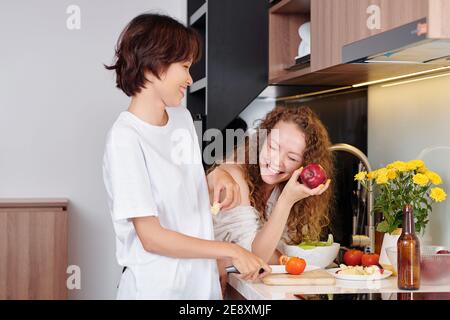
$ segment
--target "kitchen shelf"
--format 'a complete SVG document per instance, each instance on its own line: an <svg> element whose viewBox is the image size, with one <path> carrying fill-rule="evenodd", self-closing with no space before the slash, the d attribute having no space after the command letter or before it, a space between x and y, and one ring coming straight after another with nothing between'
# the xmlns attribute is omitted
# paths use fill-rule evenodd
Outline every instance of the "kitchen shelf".
<svg viewBox="0 0 450 320"><path fill-rule="evenodd" d="M207 9L207 5L204 1L203 4L197 3L191 10L197 8L191 16L190 21L190 27L194 28L200 35L202 43L203 53L201 56L199 61L191 67L191 74L194 83L206 77L206 62L207 42L206 44L207 30L206 20L207 15L206 11Z"/></svg>
<svg viewBox="0 0 450 320"><path fill-rule="evenodd" d="M287 80L300 77L310 72L312 68L308 67L296 70L286 70L286 68L295 65L295 58L298 54L298 49L301 42L298 32L299 27L305 23L311 21L311 16L310 12L311 6L310 0L283 0L269 8L269 83L274 84L281 83Z"/></svg>
<svg viewBox="0 0 450 320"><path fill-rule="evenodd" d="M270 8L269 13L284 14L309 14L311 10L311 0L283 0L278 3L274 5Z"/></svg>
<svg viewBox="0 0 450 320"><path fill-rule="evenodd" d="M188 18L192 16L202 5L206 3L206 0L189 0L187 3L187 16Z"/></svg>
<svg viewBox="0 0 450 320"><path fill-rule="evenodd" d="M207 8L207 3L205 2L200 8L191 15L189 19L189 23L191 26L193 25L198 21L206 16Z"/></svg>
<svg viewBox="0 0 450 320"><path fill-rule="evenodd" d="M206 77L203 78L195 82L190 86L189 91L190 93L194 93L202 89L206 88L207 81Z"/></svg>
<svg viewBox="0 0 450 320"><path fill-rule="evenodd" d="M214 128L221 130L227 127L246 106L250 104L267 85L268 75L268 17L269 5L268 1L256 0L212 0L208 1L200 0L188 0L188 25L198 31L203 39L203 52L201 60L190 68L193 83L186 95L186 101L187 107L194 119L203 121L203 130ZM204 133L198 132L199 137Z"/></svg>

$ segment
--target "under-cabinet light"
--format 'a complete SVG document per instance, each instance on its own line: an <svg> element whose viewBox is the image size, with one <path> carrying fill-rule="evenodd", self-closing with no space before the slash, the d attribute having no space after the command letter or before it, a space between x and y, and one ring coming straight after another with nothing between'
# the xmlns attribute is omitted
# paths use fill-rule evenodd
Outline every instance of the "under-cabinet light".
<svg viewBox="0 0 450 320"><path fill-rule="evenodd" d="M362 83L353 85L354 88L376 84L398 80L408 78L425 74L427 74L439 71L446 70L450 69L450 66L445 66L447 67L442 67L428 70L424 71L417 72L395 77L387 78L379 80Z"/></svg>
<svg viewBox="0 0 450 320"><path fill-rule="evenodd" d="M446 73L442 74L431 76L424 77L408 80L382 85L383 88L391 87L395 86L400 85L417 82L441 77L450 76L450 73Z"/></svg>
<svg viewBox="0 0 450 320"><path fill-rule="evenodd" d="M307 97L314 96L322 94L330 93L344 90L353 88L351 87L353 86L344 86L346 87L342 87L331 89L318 91L309 93L296 95L292 96L282 97L275 99L278 101L298 100Z"/></svg>

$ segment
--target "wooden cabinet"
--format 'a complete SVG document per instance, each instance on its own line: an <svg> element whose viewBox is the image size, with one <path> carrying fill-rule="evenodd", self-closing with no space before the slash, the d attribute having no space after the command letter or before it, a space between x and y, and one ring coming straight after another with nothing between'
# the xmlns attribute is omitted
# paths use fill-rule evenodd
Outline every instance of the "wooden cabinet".
<svg viewBox="0 0 450 320"><path fill-rule="evenodd" d="M298 53L298 48L301 41L298 32L299 25L310 21L310 0L297 1L289 0L283 0L272 7L269 11L269 83L278 83L293 77L299 77L312 71L308 66L297 70L288 70L295 62L295 58Z"/></svg>
<svg viewBox="0 0 450 320"><path fill-rule="evenodd" d="M376 65L364 63L354 64L344 64L342 53L344 47L352 43L398 28L425 18L428 26L427 39L450 39L450 1L446 0L292 0L280 0L269 9L270 29L269 45L270 49L269 83L274 84L312 86L332 86L345 87L377 80L407 75L436 68L434 64L380 64ZM299 43L297 28L305 21L311 21L311 50L310 67L299 70L287 70L286 66L291 64L296 54L295 50Z"/></svg>
<svg viewBox="0 0 450 320"><path fill-rule="evenodd" d="M9 299L67 299L66 275L67 263L67 213L68 199L0 199L0 300Z"/></svg>
<svg viewBox="0 0 450 320"><path fill-rule="evenodd" d="M429 0L428 16L429 30L429 37L436 39L450 38L450 1L446 0Z"/></svg>
<svg viewBox="0 0 450 320"><path fill-rule="evenodd" d="M428 0L340 0L336 1L324 0L311 0L311 32L313 37L311 50L312 54L311 67L311 71L319 71L342 63L342 47L348 44L397 27L428 16ZM380 10L380 22L379 29L370 29L367 22L371 15L371 11L367 9L373 5L378 6Z"/></svg>

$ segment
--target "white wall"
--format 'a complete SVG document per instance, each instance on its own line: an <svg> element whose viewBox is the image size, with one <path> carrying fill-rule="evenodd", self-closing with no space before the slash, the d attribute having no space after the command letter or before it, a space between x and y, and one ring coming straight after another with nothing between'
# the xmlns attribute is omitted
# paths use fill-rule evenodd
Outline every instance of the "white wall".
<svg viewBox="0 0 450 320"><path fill-rule="evenodd" d="M102 63L111 64L117 38L121 30L134 16L149 10L166 13L186 23L186 0L135 0L131 1L115 0L54 0L20 1L3 1L0 6L0 151L0 197L66 197L70 199L69 216L69 264L81 266L81 290L74 290L69 293L71 299L114 299L120 271L115 259L115 247L113 229L108 210L102 178L101 164L106 133L120 112L127 108L129 99L115 87L113 74L103 68ZM69 5L78 5L81 10L81 30L69 30L66 26L67 15L66 10Z"/></svg>
<svg viewBox="0 0 450 320"><path fill-rule="evenodd" d="M409 160L418 157L425 161L428 167L441 175L444 181L444 188L450 196L450 76L386 88L382 88L380 85L369 87L369 118L368 139L369 157L374 168L382 167L395 160ZM434 206L426 236L431 238L433 244L450 246L450 198L445 202Z"/></svg>
<svg viewBox="0 0 450 320"><path fill-rule="evenodd" d="M256 99L251 103L241 112L239 116L246 122L249 130L254 129L258 126L260 121L265 118L266 115L275 108L275 99Z"/></svg>

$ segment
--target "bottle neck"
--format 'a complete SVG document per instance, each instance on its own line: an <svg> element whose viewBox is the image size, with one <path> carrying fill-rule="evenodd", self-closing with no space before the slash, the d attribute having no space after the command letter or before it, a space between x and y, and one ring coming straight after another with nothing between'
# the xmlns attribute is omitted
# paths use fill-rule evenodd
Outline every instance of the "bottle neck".
<svg viewBox="0 0 450 320"><path fill-rule="evenodd" d="M414 220L413 209L411 205L406 205L403 212L403 224L402 228L403 228L402 232L406 234L414 234L415 232L415 227Z"/></svg>

